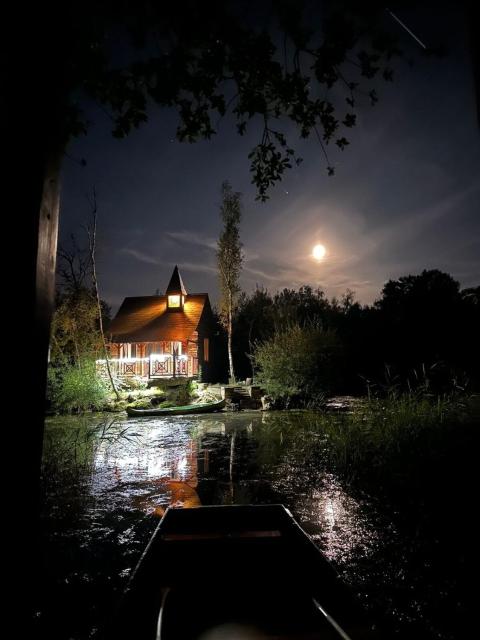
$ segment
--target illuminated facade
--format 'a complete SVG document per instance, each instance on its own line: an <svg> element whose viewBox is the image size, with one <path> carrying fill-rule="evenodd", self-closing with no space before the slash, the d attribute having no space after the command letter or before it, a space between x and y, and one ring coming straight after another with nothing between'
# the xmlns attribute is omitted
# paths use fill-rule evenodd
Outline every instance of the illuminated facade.
<svg viewBox="0 0 480 640"><path fill-rule="evenodd" d="M214 322L209 299L207 293L193 294L187 293L177 266L176 266L164 295L126 298L109 326L109 340L110 364L114 374L120 377L138 377L143 379L181 377L201 378L207 381L211 379L212 365L212 342ZM97 366L101 371L106 369L105 361L97 360Z"/></svg>

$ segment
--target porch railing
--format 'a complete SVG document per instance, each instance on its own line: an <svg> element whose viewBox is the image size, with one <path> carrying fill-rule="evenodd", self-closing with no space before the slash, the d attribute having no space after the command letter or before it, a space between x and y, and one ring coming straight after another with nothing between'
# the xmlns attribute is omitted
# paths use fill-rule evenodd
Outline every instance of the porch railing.
<svg viewBox="0 0 480 640"><path fill-rule="evenodd" d="M196 374L197 368L196 364L191 356L183 355L174 356L170 354L153 354L149 357L141 358L113 358L109 359L110 368L113 376L118 377L134 377L149 378L172 377L185 377ZM108 376L106 360L96 360L97 371L103 376Z"/></svg>

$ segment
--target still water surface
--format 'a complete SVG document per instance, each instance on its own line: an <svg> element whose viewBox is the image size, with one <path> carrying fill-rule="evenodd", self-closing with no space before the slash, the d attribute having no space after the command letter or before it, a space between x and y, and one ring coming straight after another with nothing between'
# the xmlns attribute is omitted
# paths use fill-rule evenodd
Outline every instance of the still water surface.
<svg viewBox="0 0 480 640"><path fill-rule="evenodd" d="M325 453L328 444L311 413L240 413L199 416L135 419L99 416L50 418L46 423L44 475L45 495L44 520L44 557L45 589L36 614L40 633L48 637L79 640L98 637L98 630L116 601L165 508L173 504L186 507L211 504L284 503L374 615L390 624L395 637L453 638L458 636L445 630L445 622L431 613L441 607L441 585L429 585L428 557L418 551L429 547L429 541L414 539L394 526L395 514L371 496L346 488L327 465ZM201 587L202 572L208 571L208 557L192 570L192 579Z"/></svg>

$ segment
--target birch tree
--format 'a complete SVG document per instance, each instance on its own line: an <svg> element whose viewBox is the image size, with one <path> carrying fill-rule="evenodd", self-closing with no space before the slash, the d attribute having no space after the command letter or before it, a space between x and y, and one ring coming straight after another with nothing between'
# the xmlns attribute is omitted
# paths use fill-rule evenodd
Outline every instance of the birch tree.
<svg viewBox="0 0 480 640"><path fill-rule="evenodd" d="M217 259L221 297L220 302L220 316L222 324L227 332L229 371L230 380L235 381L232 351L232 332L233 316L240 291L239 282L243 258L239 227L242 215L241 194L233 191L229 181L224 181L221 188L222 200L220 215L223 226L217 245Z"/></svg>

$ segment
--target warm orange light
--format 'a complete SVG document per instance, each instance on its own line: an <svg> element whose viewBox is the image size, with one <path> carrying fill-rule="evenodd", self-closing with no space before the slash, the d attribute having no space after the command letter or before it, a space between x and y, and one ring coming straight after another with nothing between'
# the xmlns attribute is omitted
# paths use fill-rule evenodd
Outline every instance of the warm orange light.
<svg viewBox="0 0 480 640"><path fill-rule="evenodd" d="M181 305L181 296L179 295L169 295L168 298L168 307L171 308L179 308Z"/></svg>
<svg viewBox="0 0 480 640"><path fill-rule="evenodd" d="M321 244L318 244L313 247L312 254L313 258L317 260L317 261L321 261L325 256L326 254L326 250L325 246Z"/></svg>

